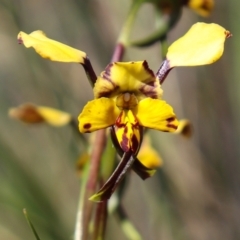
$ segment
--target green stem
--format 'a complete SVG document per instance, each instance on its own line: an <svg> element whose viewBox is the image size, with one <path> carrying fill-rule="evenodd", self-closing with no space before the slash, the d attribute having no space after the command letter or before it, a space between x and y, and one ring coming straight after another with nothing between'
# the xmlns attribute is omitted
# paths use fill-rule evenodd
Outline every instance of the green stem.
<svg viewBox="0 0 240 240"><path fill-rule="evenodd" d="M168 46L167 40L168 39L165 38L161 39L161 43L160 41L161 47L161 51L162 59L166 59L164 58L166 57L169 45Z"/></svg>
<svg viewBox="0 0 240 240"><path fill-rule="evenodd" d="M86 204L85 198L86 186L87 178L89 170L89 162L84 168L83 174L81 179L82 179L81 183L80 192L79 202L78 209L75 226L74 240L78 240L87 239L88 226L85 226L84 222L86 218L85 215L86 215L86 211L84 211L85 207L85 202Z"/></svg>
<svg viewBox="0 0 240 240"><path fill-rule="evenodd" d="M128 45L129 41L130 33L132 29L133 24L139 9L143 2L143 0L134 0L132 4L126 20L120 33L118 41L119 42L126 46Z"/></svg>
<svg viewBox="0 0 240 240"><path fill-rule="evenodd" d="M40 237L38 235L36 230L31 221L29 217L26 209L23 209L23 212L30 227L36 239L36 240L40 240Z"/></svg>
<svg viewBox="0 0 240 240"><path fill-rule="evenodd" d="M100 162L105 147L106 139L106 133L105 129L96 132L95 141L93 145L92 152L90 159L90 165L85 174L82 180L78 211L77 216L75 231L75 240L87 240L89 237L89 227L92 215L94 204L94 202L87 200L92 196L96 190L97 185L99 176L100 168Z"/></svg>
<svg viewBox="0 0 240 240"><path fill-rule="evenodd" d="M105 231L107 219L107 201L99 203L98 203L96 211L96 213L94 225L93 237L92 240L104 240Z"/></svg>

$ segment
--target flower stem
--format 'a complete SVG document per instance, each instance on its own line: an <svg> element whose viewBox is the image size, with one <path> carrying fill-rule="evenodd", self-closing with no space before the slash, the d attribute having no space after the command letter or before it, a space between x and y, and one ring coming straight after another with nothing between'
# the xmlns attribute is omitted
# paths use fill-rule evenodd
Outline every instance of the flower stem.
<svg viewBox="0 0 240 240"><path fill-rule="evenodd" d="M120 34L119 37L118 42L123 44L123 45L127 46L129 42L129 38L132 27L138 11L140 7L143 2L142 0L134 0L132 4L130 10L128 14L128 16L124 24Z"/></svg>
<svg viewBox="0 0 240 240"><path fill-rule="evenodd" d="M124 44L123 44L119 42L116 46L112 57L111 62L114 62L122 60L123 56L125 52L125 48Z"/></svg>
<svg viewBox="0 0 240 240"><path fill-rule="evenodd" d="M80 195L79 206L76 223L75 232L75 236L74 240L89 240L89 228L93 212L93 208L95 203L89 200L96 190L97 186L99 183L99 179L103 178L99 176L100 170L100 164L104 151L106 143L106 129L96 131L95 137L91 155L90 160L89 168L85 170L87 174L86 174L81 185L81 191ZM94 225L93 239L104 239L105 228L107 217L107 202L103 203L98 203ZM97 79L97 77L92 67L90 60L86 58L83 66L88 78L91 85L94 86ZM121 61L123 57L125 48L124 44L118 43L115 48L111 61L113 62L117 61Z"/></svg>
<svg viewBox="0 0 240 240"><path fill-rule="evenodd" d="M94 225L93 236L92 240L104 240L105 230L107 218L107 201L103 201L105 202L98 203L96 211L95 220Z"/></svg>

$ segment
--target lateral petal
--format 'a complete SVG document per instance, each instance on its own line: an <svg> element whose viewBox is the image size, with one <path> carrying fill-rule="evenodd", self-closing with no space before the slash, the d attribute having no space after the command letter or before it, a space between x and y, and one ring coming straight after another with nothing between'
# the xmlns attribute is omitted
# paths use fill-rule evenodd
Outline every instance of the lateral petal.
<svg viewBox="0 0 240 240"><path fill-rule="evenodd" d="M29 34L23 33L25 32L20 32L17 37L20 44L25 44L23 45L27 48L33 47L38 54L44 58L46 58L52 61L67 62L85 63L84 62L84 58L86 58L86 53L79 50L71 47L62 43L58 42L47 37L44 32L38 30Z"/></svg>
<svg viewBox="0 0 240 240"><path fill-rule="evenodd" d="M225 39L231 36L230 32L225 29L217 24L195 23L190 29L184 36L180 38L171 45L168 50L166 57L169 62L171 68L179 66L193 66L210 64L215 62L221 57L224 50L224 45Z"/></svg>
<svg viewBox="0 0 240 240"><path fill-rule="evenodd" d="M133 113L137 118L140 125L145 127L154 129L166 132L175 132L178 126L178 122L175 115L173 111L173 108L164 101L163 100L148 98L143 99L145 100L140 101L137 107L133 109Z"/></svg>
<svg viewBox="0 0 240 240"><path fill-rule="evenodd" d="M79 122L79 126L80 132L84 133L89 132L95 131L101 129L106 128L114 124L117 118L120 113L120 111L116 106L113 100L108 98L100 98L88 102L83 109L81 113L78 118Z"/></svg>

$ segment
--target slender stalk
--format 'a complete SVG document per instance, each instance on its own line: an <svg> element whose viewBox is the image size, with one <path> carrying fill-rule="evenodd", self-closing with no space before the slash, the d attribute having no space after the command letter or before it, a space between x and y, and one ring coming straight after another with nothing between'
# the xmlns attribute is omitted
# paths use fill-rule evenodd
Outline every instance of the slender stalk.
<svg viewBox="0 0 240 240"><path fill-rule="evenodd" d="M97 75L96 75L91 63L88 57L87 57L85 58L84 59L84 63L82 65L84 69L88 79L91 86L93 87L97 79Z"/></svg>
<svg viewBox="0 0 240 240"><path fill-rule="evenodd" d="M122 43L118 42L116 46L112 56L111 62L114 62L122 60L123 56L125 52L125 47Z"/></svg>
<svg viewBox="0 0 240 240"><path fill-rule="evenodd" d="M98 182L99 175L100 169L100 161L105 147L106 141L106 133L105 129L96 132L95 141L93 145L92 154L90 158L90 163L86 184L81 187L85 187L83 200L82 198L81 203L81 210L79 211L80 215L78 216L79 218L80 223L78 226L80 229L81 235L79 235L80 238L74 240L87 240L89 237L89 225L91 220L94 204L92 201L89 201L89 198L93 195L96 190L96 189Z"/></svg>
<svg viewBox="0 0 240 240"><path fill-rule="evenodd" d="M105 202L98 203L96 211L94 226L93 236L92 240L104 240L105 231L107 219L107 206L108 202L107 201L103 201Z"/></svg>
<svg viewBox="0 0 240 240"><path fill-rule="evenodd" d="M39 237L37 232L31 221L29 217L26 209L23 209L23 212L30 227L36 239L36 240L40 240L40 237Z"/></svg>
<svg viewBox="0 0 240 240"><path fill-rule="evenodd" d="M79 208L77 216L75 232L75 240L87 240L89 237L89 227L91 220L93 209L95 203L89 200L96 190L99 181L100 165L101 159L105 148L106 142L106 130L102 129L97 131L95 137L91 155L90 160L90 164L88 172L87 170L88 175L86 181L82 183L81 188L82 190L80 195L81 195L79 202ZM94 224L96 229L94 235L96 238L94 239L103 239L104 234L105 230L105 225L107 217L107 213L106 211L107 207L107 203L98 206L97 209L96 219ZM89 78L92 85L94 84L97 78L91 64L89 59L86 59L85 65L83 66ZM112 57L111 61L121 61L124 53L125 48L123 44L117 44Z"/></svg>
<svg viewBox="0 0 240 240"><path fill-rule="evenodd" d="M132 4L130 10L128 14L128 16L124 24L120 34L119 37L118 42L123 44L123 45L127 46L129 42L129 38L132 27L138 11L140 7L143 2L142 0L134 0Z"/></svg>

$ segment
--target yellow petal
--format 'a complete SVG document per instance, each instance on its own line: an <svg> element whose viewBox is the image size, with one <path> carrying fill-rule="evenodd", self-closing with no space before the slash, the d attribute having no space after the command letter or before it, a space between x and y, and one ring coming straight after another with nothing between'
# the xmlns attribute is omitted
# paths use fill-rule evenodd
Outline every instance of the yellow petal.
<svg viewBox="0 0 240 240"><path fill-rule="evenodd" d="M214 6L214 0L189 0L187 4L188 6L189 7L195 11L200 15L204 17L210 16L209 15L211 12Z"/></svg>
<svg viewBox="0 0 240 240"><path fill-rule="evenodd" d="M16 119L26 123L34 124L36 123L40 123L44 122L44 119L39 113L36 106L30 103L26 103L26 104L21 105L15 108L11 108L9 111L9 116Z"/></svg>
<svg viewBox="0 0 240 240"><path fill-rule="evenodd" d="M34 105L30 103L25 103L27 104L20 105L19 107L10 109L9 114L12 117L27 123L32 123L30 124L36 123L40 123L45 122L56 127L64 126L64 125L68 124L71 120L71 115L65 112L55 109L47 107L39 106Z"/></svg>
<svg viewBox="0 0 240 240"><path fill-rule="evenodd" d="M28 48L33 47L38 54L45 58L49 59L53 61L66 62L71 62L84 63L84 58L86 57L86 53L66 45L46 37L46 36L42 31L38 30L28 34L21 32L18 35L18 39L19 43L23 44Z"/></svg>
<svg viewBox="0 0 240 240"><path fill-rule="evenodd" d="M151 142L149 137L148 136L144 136L143 142L138 155L138 159L142 164L148 168L153 169L155 169L161 166L162 166L163 163L162 160L156 150L151 146Z"/></svg>
<svg viewBox="0 0 240 240"><path fill-rule="evenodd" d="M137 118L140 125L149 128L156 129L161 131L172 132L176 131L176 130L178 126L178 122L171 106L169 105L164 101L156 99L149 98L145 98L145 99L139 102L138 106L134 109L133 108L133 113Z"/></svg>
<svg viewBox="0 0 240 240"><path fill-rule="evenodd" d="M199 23L195 23L185 35L176 41L169 47L168 52L166 57L169 61L170 67L183 66L194 66L201 65L210 64L218 60L222 55L224 48L224 43L226 38L231 36L230 32L225 29L219 25L212 23L213 24Z"/></svg>
<svg viewBox="0 0 240 240"><path fill-rule="evenodd" d="M116 107L114 102L112 99L104 98L100 98L91 101L86 104L78 118L79 122L79 126L80 132L84 133L89 132L95 131L101 129L106 128L114 124L117 118L120 113L120 110Z"/></svg>
<svg viewBox="0 0 240 240"><path fill-rule="evenodd" d="M55 109L47 107L39 106L37 109L38 113L44 118L45 122L49 123L51 125L58 127L63 126L67 124L71 121L71 115L65 112Z"/></svg>
<svg viewBox="0 0 240 240"><path fill-rule="evenodd" d="M159 81L156 79L155 75L151 69L150 70L146 61L140 61L138 62L116 62L109 64L106 68L104 72L102 72L100 77L98 77L97 81L94 88L94 94L95 98L104 97L110 97L117 96L120 92L124 93L125 92L130 92L134 94L138 98L136 99L141 99L145 97L160 98L162 95L162 90L160 87Z"/></svg>

